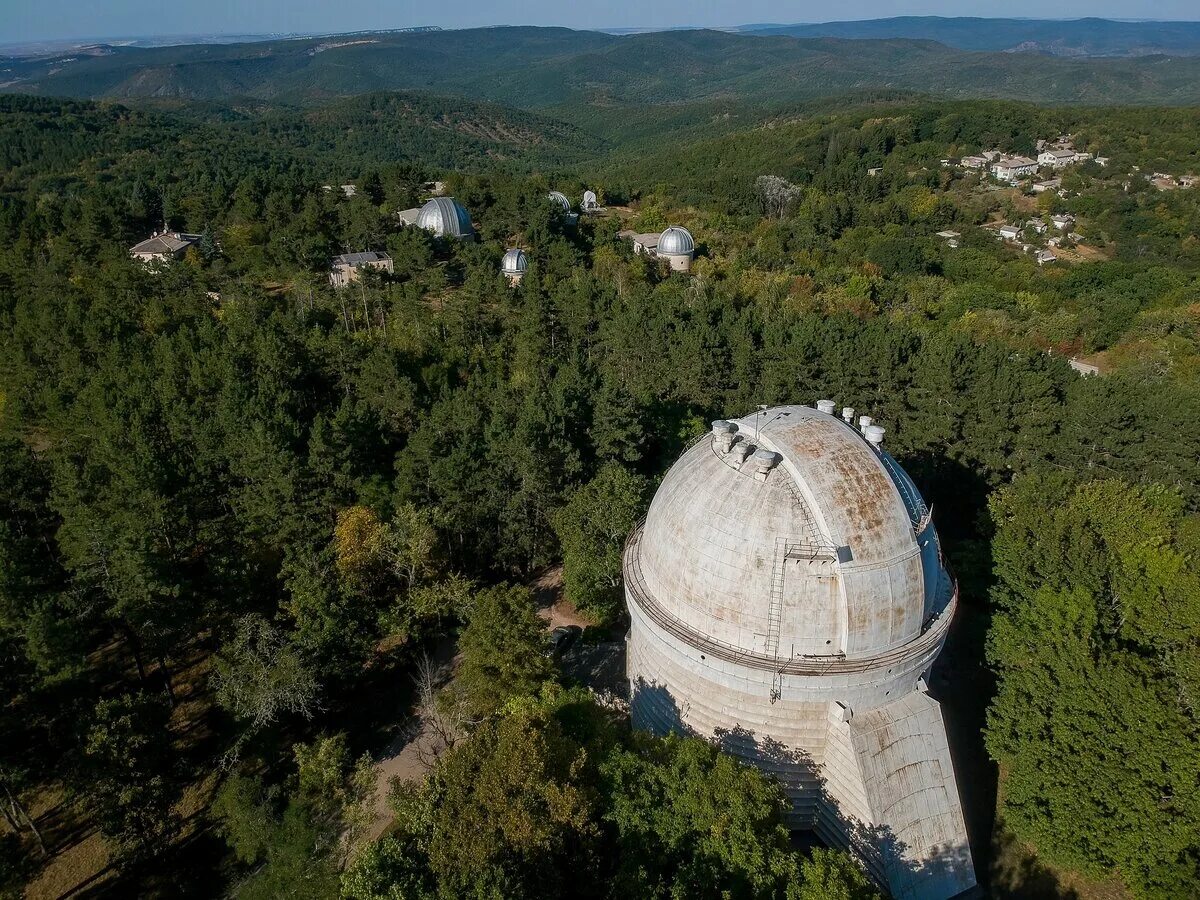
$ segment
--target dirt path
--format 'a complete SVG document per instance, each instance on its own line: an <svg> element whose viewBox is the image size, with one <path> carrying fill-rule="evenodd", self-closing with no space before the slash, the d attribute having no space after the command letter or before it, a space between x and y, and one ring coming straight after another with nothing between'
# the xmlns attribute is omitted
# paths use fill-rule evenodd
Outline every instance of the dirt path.
<svg viewBox="0 0 1200 900"><path fill-rule="evenodd" d="M573 625L583 628L596 624L576 609L563 595L563 571L561 565L547 569L527 585L533 592L539 615L546 620L548 628Z"/></svg>
<svg viewBox="0 0 1200 900"><path fill-rule="evenodd" d="M377 766L376 792L374 803L375 816L368 835L373 841L386 830L393 818L388 796L392 781L415 782L425 777L432 762L443 748L439 739L417 715L411 715L396 725L395 736L380 756ZM563 661L564 671L599 690L625 695L623 641L574 647ZM546 622L547 629L570 625L586 628L595 624L563 597L562 566L555 566L544 571L527 585L533 593L538 613ZM443 685L449 681L458 660L455 638L447 637L437 645L432 657L439 670L438 682Z"/></svg>
<svg viewBox="0 0 1200 900"><path fill-rule="evenodd" d="M415 713L398 724L395 737L383 752L376 766L377 776L374 803L375 816L368 833L371 840L378 838L387 828L393 818L388 799L391 784L394 778L404 782L415 782L424 778L432 762L443 748L439 740ZM438 670L438 684L448 681L458 660L456 638L447 635L436 647L430 658Z"/></svg>

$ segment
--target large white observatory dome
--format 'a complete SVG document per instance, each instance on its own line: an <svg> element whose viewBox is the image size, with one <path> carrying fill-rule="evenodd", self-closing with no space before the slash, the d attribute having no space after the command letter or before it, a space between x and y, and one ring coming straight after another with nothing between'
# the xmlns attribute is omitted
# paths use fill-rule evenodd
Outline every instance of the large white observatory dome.
<svg viewBox="0 0 1200 900"><path fill-rule="evenodd" d="M835 416L804 407L780 407L760 414L757 430L749 419L748 432L727 430L692 447L668 472L649 511L638 555L646 589L661 600L666 611L700 633L749 652L767 654L864 656L899 647L919 636L927 623L950 603L951 583L938 558L936 535L926 520L924 536L915 529L927 515L919 494L891 457L873 447L856 428ZM773 610L773 596L783 591L783 610ZM720 441L733 439L725 452Z"/></svg>
<svg viewBox="0 0 1200 900"><path fill-rule="evenodd" d="M778 406L740 419L714 422L711 431L688 449L664 477L643 525L630 538L623 563L629 617L628 663L633 724L660 733L673 730L703 734L780 778L792 801L791 824L815 830L826 843L858 850L876 879L901 900L946 900L976 883L940 707L925 691L925 677L945 640L957 599L953 580L944 566L930 513L909 477L881 447L883 428L853 426L851 409L840 419L827 400L820 407Z"/></svg>
<svg viewBox="0 0 1200 900"><path fill-rule="evenodd" d="M469 214L457 201L449 197L435 197L422 206L418 215L416 224L440 237L460 239L469 239L474 237L474 231Z"/></svg>

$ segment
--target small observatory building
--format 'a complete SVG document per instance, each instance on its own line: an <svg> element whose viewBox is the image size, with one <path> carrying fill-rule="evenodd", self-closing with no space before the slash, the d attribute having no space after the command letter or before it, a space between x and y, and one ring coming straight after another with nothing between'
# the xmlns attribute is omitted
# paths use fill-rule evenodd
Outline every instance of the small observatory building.
<svg viewBox="0 0 1200 900"><path fill-rule="evenodd" d="M946 900L976 885L964 819L939 704L927 694L925 680L943 645L957 604L957 587L942 558L929 510L909 477L881 447L884 430L847 408L839 418L830 400L818 407L778 406L732 421L719 421L668 470L645 520L630 537L622 563L631 625L626 648L633 724L656 733L688 732L715 739L724 748L779 778L790 800L791 827L812 830L826 844L853 850L897 900Z"/></svg>
<svg viewBox="0 0 1200 900"><path fill-rule="evenodd" d="M657 256L667 261L672 271L690 272L695 251L695 243L693 237L689 231L681 226L670 226L660 234L655 252Z"/></svg>
<svg viewBox="0 0 1200 900"><path fill-rule="evenodd" d="M437 236L451 239L471 241L476 237L470 216L463 206L452 197L433 197L421 207L416 220L417 226L431 232Z"/></svg>
<svg viewBox="0 0 1200 900"><path fill-rule="evenodd" d="M501 268L502 273L508 280L511 287L518 285L529 267L527 256L521 248L513 248L507 250L503 258Z"/></svg>
<svg viewBox="0 0 1200 900"><path fill-rule="evenodd" d="M564 223L568 225L576 225L580 215L572 210L570 199L566 195L558 191L549 191L547 198L560 212Z"/></svg>

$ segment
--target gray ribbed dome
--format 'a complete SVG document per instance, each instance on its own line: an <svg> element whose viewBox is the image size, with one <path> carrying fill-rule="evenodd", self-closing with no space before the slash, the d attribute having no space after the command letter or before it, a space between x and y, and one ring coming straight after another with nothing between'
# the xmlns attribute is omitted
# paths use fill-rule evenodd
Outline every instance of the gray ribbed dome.
<svg viewBox="0 0 1200 900"><path fill-rule="evenodd" d="M421 209L417 218L417 225L441 237L460 238L473 237L474 231L469 214L457 201L450 197L437 197L428 201Z"/></svg>
<svg viewBox="0 0 1200 900"><path fill-rule="evenodd" d="M571 213L571 204L569 199L563 193L556 191L551 191L547 196L548 199L561 208L564 212Z"/></svg>
<svg viewBox="0 0 1200 900"><path fill-rule="evenodd" d="M657 247L657 254L661 256L681 256L693 254L695 249L694 239L688 230L680 226L670 226L660 236Z"/></svg>
<svg viewBox="0 0 1200 900"><path fill-rule="evenodd" d="M528 267L528 260L524 250L517 248L506 250L502 264L502 273L509 276L514 276L524 274Z"/></svg>

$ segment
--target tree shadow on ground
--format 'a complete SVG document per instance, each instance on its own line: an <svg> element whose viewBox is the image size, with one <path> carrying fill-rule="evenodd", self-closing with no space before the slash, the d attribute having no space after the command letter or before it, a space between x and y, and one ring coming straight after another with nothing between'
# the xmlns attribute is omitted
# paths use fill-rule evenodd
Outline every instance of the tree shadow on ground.
<svg viewBox="0 0 1200 900"><path fill-rule="evenodd" d="M996 900L1079 900L1079 894L1075 889L1062 883L1059 875L1040 862L1030 850L1019 843L1013 835L1005 830L1001 821L997 827L993 843L993 861L990 873L990 896Z"/></svg>

